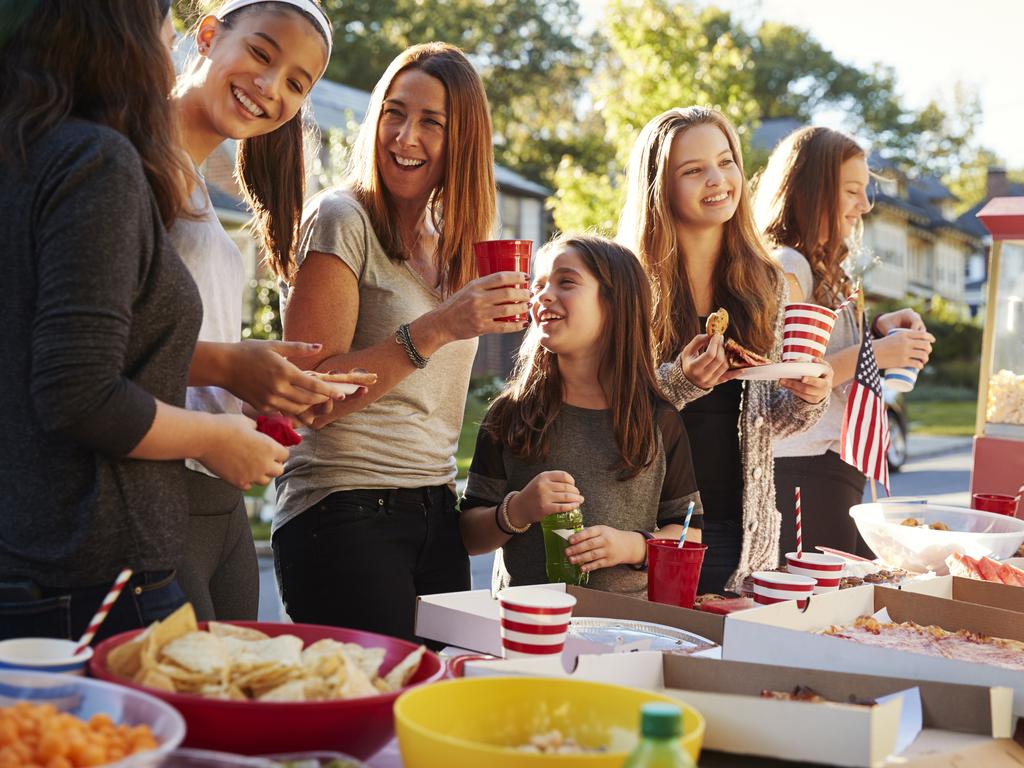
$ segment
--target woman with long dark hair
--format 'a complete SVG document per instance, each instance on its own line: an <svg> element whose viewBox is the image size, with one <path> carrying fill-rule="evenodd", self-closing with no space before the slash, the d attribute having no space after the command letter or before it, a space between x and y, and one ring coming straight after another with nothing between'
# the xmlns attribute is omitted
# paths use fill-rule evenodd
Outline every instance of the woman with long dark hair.
<svg viewBox="0 0 1024 768"><path fill-rule="evenodd" d="M168 96L175 76L160 32L164 17L157 3L134 0L40 0L0 46L0 236L5 248L7 295L0 313L5 329L1 344L7 370L1 388L7 438L0 449L0 498L0 635L78 637L122 568L135 573L101 630L103 636L158 620L184 601L173 571L180 559L188 517L183 458L196 458L238 487L267 482L281 471L286 452L242 415L210 415L184 410L186 380L202 312L194 282L168 242L165 230L183 210L194 177L181 148Z"/></svg>

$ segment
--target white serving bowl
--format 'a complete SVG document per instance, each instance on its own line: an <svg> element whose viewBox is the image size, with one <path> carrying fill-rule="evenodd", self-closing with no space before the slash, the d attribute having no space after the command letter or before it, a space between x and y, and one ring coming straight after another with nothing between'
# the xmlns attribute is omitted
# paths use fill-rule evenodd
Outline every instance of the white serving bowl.
<svg viewBox="0 0 1024 768"><path fill-rule="evenodd" d="M1001 561L1012 556L1024 541L1024 521L1009 516L950 506L925 505L923 525L916 527L900 525L883 504L869 503L852 506L849 513L866 543L886 565L918 573L932 571L939 575L945 575L949 572L944 560L955 551L974 557L987 556ZM934 530L925 526L941 521L949 527L949 531Z"/></svg>

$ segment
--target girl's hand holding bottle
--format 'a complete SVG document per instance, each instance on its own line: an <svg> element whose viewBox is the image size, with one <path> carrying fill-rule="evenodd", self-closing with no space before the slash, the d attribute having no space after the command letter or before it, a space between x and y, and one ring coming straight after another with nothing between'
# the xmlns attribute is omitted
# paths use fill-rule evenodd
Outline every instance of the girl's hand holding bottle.
<svg viewBox="0 0 1024 768"><path fill-rule="evenodd" d="M584 499L577 488L571 475L562 471L545 471L536 476L517 494L509 500L507 510L510 520L518 527L531 523L538 523L545 517L551 514L569 511L584 503Z"/></svg>
<svg viewBox="0 0 1024 768"><path fill-rule="evenodd" d="M568 539L570 546L565 550L570 562L580 567L585 573L622 564L636 564L644 562L646 554L646 539L640 534L634 531L624 531L605 525L597 525L582 529Z"/></svg>
<svg viewBox="0 0 1024 768"><path fill-rule="evenodd" d="M724 347L724 337L720 334L698 334L683 348L677 359L686 378L693 384L702 389L711 389L721 382L723 376L729 369Z"/></svg>

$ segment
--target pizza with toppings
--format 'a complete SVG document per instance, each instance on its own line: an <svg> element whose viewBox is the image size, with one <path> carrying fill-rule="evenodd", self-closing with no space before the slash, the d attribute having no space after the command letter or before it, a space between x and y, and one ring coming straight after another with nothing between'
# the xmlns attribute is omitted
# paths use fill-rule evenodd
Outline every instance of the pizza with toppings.
<svg viewBox="0 0 1024 768"><path fill-rule="evenodd" d="M940 657L955 660L992 665L1008 669L1024 671L1024 642L988 636L966 630L951 632L935 625L923 626L913 622L883 623L871 617L863 616L857 619L852 626L833 626L821 631L821 634L864 644Z"/></svg>

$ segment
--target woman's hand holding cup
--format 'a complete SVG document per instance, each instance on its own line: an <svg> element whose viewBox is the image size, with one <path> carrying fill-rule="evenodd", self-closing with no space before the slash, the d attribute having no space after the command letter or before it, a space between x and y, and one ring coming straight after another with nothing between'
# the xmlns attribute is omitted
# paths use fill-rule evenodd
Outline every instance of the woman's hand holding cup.
<svg viewBox="0 0 1024 768"><path fill-rule="evenodd" d="M484 334L520 332L529 322L520 323L503 321L498 318L527 313L531 296L530 290L515 286L529 283L529 275L517 272L499 272L473 280L451 296L435 311L438 330L445 342L474 338Z"/></svg>
<svg viewBox="0 0 1024 768"><path fill-rule="evenodd" d="M899 333L890 333L883 338L874 341L873 345L878 367L882 369L905 368L912 368L920 370L928 361L932 348L932 344L935 340L934 336L926 331L912 330L906 330Z"/></svg>

